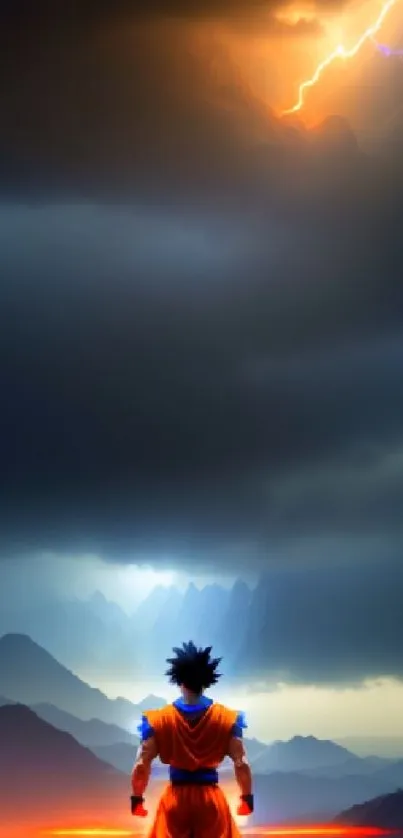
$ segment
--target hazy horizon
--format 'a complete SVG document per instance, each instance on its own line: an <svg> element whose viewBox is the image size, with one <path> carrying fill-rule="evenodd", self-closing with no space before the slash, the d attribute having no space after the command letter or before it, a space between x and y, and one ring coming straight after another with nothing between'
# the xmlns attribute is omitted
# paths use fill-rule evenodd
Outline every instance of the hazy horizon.
<svg viewBox="0 0 403 838"><path fill-rule="evenodd" d="M351 737L372 738L403 737L403 719L400 709L403 704L403 683L397 678L384 677L368 678L357 684L297 684L272 677L268 685L264 671L261 679L239 679L224 655L221 668L223 679L211 692L212 696L246 712L248 719L248 735L267 742L279 739L289 739L296 735L338 740ZM60 611L56 609L54 619L61 618L64 603L76 596L82 605L84 618L95 593L101 593L110 604L116 603L129 618L140 606L153 598L156 588L178 589L183 597L190 586L195 585L200 592L212 585L229 590L241 576L220 578L212 575L195 577L173 571L158 571L142 567L121 568L120 574L99 562L89 561L90 573L81 572L75 579L73 572L78 560L64 559L65 567L70 570L70 586L55 586L47 560L42 562L43 580L46 584L39 585L42 595L42 606L33 618L40 621L45 603L60 603ZM164 678L165 659L170 653L169 644L160 643L160 648L153 653L152 674L147 675L147 652L142 655L141 647L135 651L144 675L136 674L136 667L127 658L127 668L123 659L123 672L108 671L108 667L100 665L95 658L86 665L71 666L52 648L48 649L59 661L92 686L96 686L112 698L122 696L136 703L151 693L172 701L178 692ZM23 612L19 611L21 600L17 597L8 618L5 602L9 610L13 590L21 593L21 577L15 585L3 590L4 600L1 633L20 630ZM197 632L188 622L176 642L191 638L198 643ZM394 750L387 741L384 747L378 742L383 754ZM245 581L252 592L257 590L258 583L252 583L250 577ZM151 612L147 617L152 623L158 620L158 613ZM217 639L212 630L211 643L214 647ZM38 583L39 562L35 567L36 582ZM368 752L362 741L361 752ZM62 571L63 563L59 563L58 574ZM50 644L41 641L45 649Z"/></svg>

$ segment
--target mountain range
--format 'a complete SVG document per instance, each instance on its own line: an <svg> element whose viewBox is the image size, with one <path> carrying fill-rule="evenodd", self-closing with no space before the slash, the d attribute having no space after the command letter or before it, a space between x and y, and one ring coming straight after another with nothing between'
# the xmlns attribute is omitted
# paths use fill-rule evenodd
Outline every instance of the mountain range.
<svg viewBox="0 0 403 838"><path fill-rule="evenodd" d="M366 757L376 754L380 757L392 759L402 758L403 753L403 736L352 736L339 738L335 738L336 742L359 756Z"/></svg>
<svg viewBox="0 0 403 838"><path fill-rule="evenodd" d="M259 679L263 661L273 654L269 644L274 630L297 651L298 638L290 637L287 622L287 610L282 604L290 592L282 574L271 574L270 578L263 576L252 590L244 581L238 580L229 589L218 584L207 585L200 590L191 583L184 592L175 587L156 586L144 600L129 614L98 591L87 600L73 599L45 600L38 606L8 612L6 602L0 610L0 633L15 634L14 644L18 647L17 635L25 634L86 681L101 684L107 680L136 685L162 677L170 648L186 639L193 638L200 644L213 645L214 652L223 659L223 670L227 683ZM131 730L142 708L122 698L112 702L98 690L81 686L71 673L45 691L34 674L37 664L32 653L32 676L24 680L31 685L26 698L29 705L49 703L84 720L93 718ZM379 756L396 759L403 756L403 739L355 738L337 741L341 746L358 756ZM10 660L10 649L2 650L0 640L0 692L9 698L20 694L24 682L11 684L12 669L8 666L8 678L4 684L2 660L6 655L5 666ZM291 769L288 761L282 766L280 753L276 759L274 752L269 756L266 751L261 756L260 771ZM336 597L339 583L336 574L328 574L319 581L321 586L330 584ZM373 767L370 762L354 765L354 758L348 770L371 773ZM153 696L146 699L148 707L161 706L163 699ZM316 575L312 588L312 608L319 607L315 599L318 579ZM314 655L317 640L313 635L305 640ZM296 588L294 606L298 608L299 594ZM298 755L291 767L299 770ZM333 776L337 776L338 770L332 761ZM98 746L117 743L102 740ZM276 626L271 622L276 613ZM314 772L316 764L309 766ZM307 768L304 755L303 766Z"/></svg>
<svg viewBox="0 0 403 838"><path fill-rule="evenodd" d="M225 657L225 666L228 677L240 667L245 628L254 609L253 599L256 594L242 581L238 580L230 590L217 584L208 585L199 590L192 582L184 593L175 587L156 586L130 615L98 591L87 600L73 599L50 599L15 613L5 605L0 611L0 634L15 633L28 635L40 645L76 672L84 672L93 680L102 670L122 681L131 673L142 672L145 679L163 674L165 659L173 646L193 636L201 644L210 645L213 639L218 655ZM164 650L161 649L161 636L164 640Z"/></svg>
<svg viewBox="0 0 403 838"><path fill-rule="evenodd" d="M151 695L136 706L124 699L112 700L82 681L29 638L21 635L6 635L0 639L0 695L4 696L0 701L0 775L7 778L0 791L0 807L11 820L14 811L20 817L25 805L33 812L55 811L66 805L71 794L71 812L91 806L97 812L110 805L113 810L126 812L127 789L138 740L133 731L133 724L147 705L162 706L165 700ZM252 824L331 818L353 806L392 792L403 783L403 760L391 760L374 757L362 758L336 743L311 736L295 736L289 741L266 744L255 739L245 740L254 778L256 809ZM149 792L153 799L158 782L166 780L166 768L157 763L153 767L154 781ZM221 773L223 785L232 782L232 765L227 761ZM28 785L29 790L23 806L22 795Z"/></svg>
<svg viewBox="0 0 403 838"><path fill-rule="evenodd" d="M342 811L358 803L362 803L380 794L390 792L392 787L386 783L381 788L379 781L371 776L347 776L334 779L326 777L311 777L299 772L279 772L266 775L254 775L255 812L251 824L304 823L326 822L334 818Z"/></svg>
<svg viewBox="0 0 403 838"><path fill-rule="evenodd" d="M0 638L0 695L5 696L3 703L11 701L22 702L30 707L43 719L56 727L73 735L77 741L88 747L95 746L99 748L126 744L131 751L138 743L134 730L144 708L152 709L163 706L165 699L151 695L136 705L124 699L110 699L99 690L94 689L80 679L27 636L10 634ZM259 773L267 773L275 771L291 771L338 766L355 757L348 750L332 742L320 741L312 737L296 737L288 743L278 742L268 745L255 739L246 740L249 758Z"/></svg>
<svg viewBox="0 0 403 838"><path fill-rule="evenodd" d="M56 727L69 733L84 746L101 748L126 745L131 749L137 748L136 726L143 710L161 707L167 702L163 697L149 695L136 705L124 698L112 699L83 681L30 638L23 635L8 634L0 638L0 697L0 704L11 702L21 702L28 706L43 719ZM376 757L361 758L339 744L309 736L295 736L288 742L279 741L267 744L255 739L245 739L249 758L256 772L263 774L278 772L301 772L337 778L346 774L371 774L384 771L394 774L399 770L400 762Z"/></svg>
<svg viewBox="0 0 403 838"><path fill-rule="evenodd" d="M223 658L223 670L227 682L251 680L260 673L262 661L270 652L262 643L262 638L271 638L274 628L270 623L274 601L277 618L287 611L280 606L285 593L281 574L278 578L272 574L270 580L263 577L252 591L241 579L228 589L217 584L205 586L201 591L191 583L184 592L174 587L156 586L130 615L98 591L87 599L44 599L41 604L17 610L3 601L0 610L0 634L25 634L89 683L101 684L107 680L130 684L151 681L162 676L165 668L165 660L172 646L192 637L199 643L209 645L213 642L215 652ZM337 742L359 756L376 755L395 759L403 756L403 737L350 737ZM80 718L88 718L89 714L102 720L125 726L133 711L131 706L117 701L114 715L102 708L93 693L88 707L78 698L72 708L73 714ZM37 695L29 703L48 702L67 710L61 696ZM331 583L337 592L337 578L327 579L326 584ZM286 625L275 628L288 638ZM314 637L309 641L314 649L316 641ZM296 638L289 638L290 643L295 644Z"/></svg>
<svg viewBox="0 0 403 838"><path fill-rule="evenodd" d="M305 737L296 736L288 742L277 741L266 747L254 760L254 770L259 773L283 772L325 768L341 766L354 756L348 750L328 740L319 740L312 736Z"/></svg>
<svg viewBox="0 0 403 838"><path fill-rule="evenodd" d="M139 739L129 731L114 724L108 724L98 719L94 718L87 720L78 719L73 715L51 704L45 703L31 705L31 709L40 717L56 728L70 733L79 743L89 748L96 746L108 747L117 743L122 743L126 745L132 750L138 747Z"/></svg>
<svg viewBox="0 0 403 838"><path fill-rule="evenodd" d="M47 704L55 705L58 709L71 713L79 719L88 720L96 718L108 724L117 724L132 730L141 714L144 704L136 705L124 698L111 699L99 690L88 685L70 671L28 636L16 634L8 634L0 638L0 694L11 700L21 701L26 705ZM150 696L145 700L147 708L152 709L162 706L165 701L154 696Z"/></svg>

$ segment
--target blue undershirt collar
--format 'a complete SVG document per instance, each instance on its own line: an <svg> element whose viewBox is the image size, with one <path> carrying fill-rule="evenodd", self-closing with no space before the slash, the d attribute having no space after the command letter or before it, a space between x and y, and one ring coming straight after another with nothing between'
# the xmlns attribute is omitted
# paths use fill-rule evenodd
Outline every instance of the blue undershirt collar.
<svg viewBox="0 0 403 838"><path fill-rule="evenodd" d="M172 703L178 709L186 713L199 712L206 709L212 705L213 700L202 695L197 703L197 704L186 704L181 696Z"/></svg>

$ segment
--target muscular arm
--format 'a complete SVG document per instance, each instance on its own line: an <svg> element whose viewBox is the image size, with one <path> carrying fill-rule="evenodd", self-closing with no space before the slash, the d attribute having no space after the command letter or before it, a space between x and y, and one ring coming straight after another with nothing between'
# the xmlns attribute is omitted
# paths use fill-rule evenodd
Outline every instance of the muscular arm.
<svg viewBox="0 0 403 838"><path fill-rule="evenodd" d="M250 767L248 763L246 753L242 739L235 737L231 737L229 746L228 753L234 764L235 777L240 790L241 795L248 795L252 794L252 777Z"/></svg>
<svg viewBox="0 0 403 838"><path fill-rule="evenodd" d="M152 761L158 756L158 752L155 737L152 736L141 743L138 749L131 776L132 792L134 796L143 796L149 781Z"/></svg>

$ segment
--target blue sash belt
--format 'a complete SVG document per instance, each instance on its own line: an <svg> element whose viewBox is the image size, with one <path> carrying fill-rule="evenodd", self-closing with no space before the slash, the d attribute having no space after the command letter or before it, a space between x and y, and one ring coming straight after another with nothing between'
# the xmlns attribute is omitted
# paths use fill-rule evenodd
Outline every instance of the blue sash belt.
<svg viewBox="0 0 403 838"><path fill-rule="evenodd" d="M214 785L218 784L218 774L217 770L209 768L200 769L192 771L177 768L170 766L169 771L170 782L175 786L184 785Z"/></svg>

